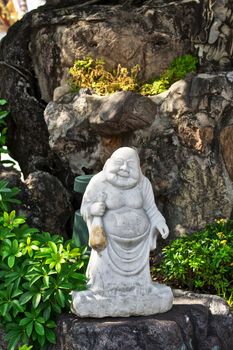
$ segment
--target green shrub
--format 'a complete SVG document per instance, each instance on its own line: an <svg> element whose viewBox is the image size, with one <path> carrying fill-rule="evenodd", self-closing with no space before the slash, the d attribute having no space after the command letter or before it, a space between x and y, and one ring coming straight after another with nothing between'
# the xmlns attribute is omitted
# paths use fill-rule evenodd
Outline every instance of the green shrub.
<svg viewBox="0 0 233 350"><path fill-rule="evenodd" d="M166 71L159 77L155 79L150 83L139 83L137 77L141 67L138 65L134 66L130 71L118 64L117 70L111 72L105 69L105 62L99 58L95 60L91 57L87 57L82 60L76 60L73 66L69 71L71 76L70 81L71 90L75 92L82 88L90 88L100 95L104 95L113 93L117 91L133 91L138 92L144 95L152 95L160 93L167 90L174 82L185 77L187 73L195 71L197 66L198 61L197 58L191 55L184 55L174 59Z"/></svg>
<svg viewBox="0 0 233 350"><path fill-rule="evenodd" d="M163 259L159 266L154 268L154 273L161 274L168 281L177 286L191 290L205 292L219 295L227 299L230 304L233 303L233 221L221 219L213 223L206 226L204 230L193 234L189 236L176 239L163 249Z"/></svg>
<svg viewBox="0 0 233 350"><path fill-rule="evenodd" d="M185 78L187 73L196 71L198 61L197 58L189 54L175 58L171 63L168 68L161 76L150 83L142 85L141 90L140 88L140 93L144 95L151 95L158 94L167 90L172 84L181 79Z"/></svg>
<svg viewBox="0 0 233 350"><path fill-rule="evenodd" d="M64 241L62 237L44 232L40 233L37 229L29 227L23 217L17 216L14 210L9 212L11 203L20 203L15 197L20 190L16 188L9 188L6 181L0 180L0 323L4 326L9 350L13 350L22 345L20 350L38 349L43 350L47 343L56 343L55 334L56 318L62 311L70 309L71 291L86 289L86 278L84 274L87 259L84 249L77 248L72 241Z"/></svg>
<svg viewBox="0 0 233 350"><path fill-rule="evenodd" d="M32 344L34 349L43 349L47 342L55 343L55 334L54 332L56 316L60 314L64 309L68 310L70 306L70 294L71 290L80 290L85 289L85 285L86 279L83 273L83 269L85 264L85 253L82 249L75 247L71 240L64 243L62 237L43 232L39 233L37 229L28 227L25 222L24 218L16 216L15 211L8 213L4 211L0 217L0 312L1 322L5 327L9 350L14 349L20 344Z"/></svg>

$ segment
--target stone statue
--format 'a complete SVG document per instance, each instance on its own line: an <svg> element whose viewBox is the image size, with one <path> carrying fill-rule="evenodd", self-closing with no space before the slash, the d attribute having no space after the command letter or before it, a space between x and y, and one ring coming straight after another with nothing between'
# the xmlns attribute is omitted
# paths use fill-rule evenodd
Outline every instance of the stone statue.
<svg viewBox="0 0 233 350"><path fill-rule="evenodd" d="M102 171L93 177L87 187L81 206L81 214L88 225L89 237L89 244L92 248L89 264L87 269L88 287L86 291L72 293L73 300L72 305L72 311L80 317L93 317L143 315L148 315L168 311L172 306L173 296L170 287L152 282L149 267L149 251L156 248L157 236L159 232L164 239L168 237L169 231L164 218L157 208L154 199L151 183L141 172L138 154L133 148L123 147L115 151L106 162Z"/></svg>

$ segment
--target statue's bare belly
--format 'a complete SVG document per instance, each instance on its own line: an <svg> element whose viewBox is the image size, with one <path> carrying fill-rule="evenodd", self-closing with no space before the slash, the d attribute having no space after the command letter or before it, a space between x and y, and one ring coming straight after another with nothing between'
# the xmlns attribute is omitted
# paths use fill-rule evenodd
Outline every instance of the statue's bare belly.
<svg viewBox="0 0 233 350"><path fill-rule="evenodd" d="M142 236L146 231L147 233L150 223L144 209L140 209L130 208L125 206L119 209L107 210L103 218L105 231L107 235L112 235L117 236L124 239L124 238L128 239L129 238L133 239Z"/></svg>

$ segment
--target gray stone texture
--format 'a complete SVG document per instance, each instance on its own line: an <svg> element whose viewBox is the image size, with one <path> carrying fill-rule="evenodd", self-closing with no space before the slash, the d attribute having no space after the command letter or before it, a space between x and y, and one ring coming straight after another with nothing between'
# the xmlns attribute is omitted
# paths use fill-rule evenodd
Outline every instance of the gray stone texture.
<svg viewBox="0 0 233 350"><path fill-rule="evenodd" d="M183 349L190 350L232 350L233 338L233 317L227 305L224 300L218 297L207 295L199 295L191 293L179 291L174 291L175 299L173 308L166 313L154 316L122 318L88 319L81 319L73 315L62 315L59 320L58 324L57 333L58 341L56 346L51 346L49 350L120 350L155 350L179 350Z"/></svg>
<svg viewBox="0 0 233 350"><path fill-rule="evenodd" d="M72 173L83 173L87 168L89 172L100 170L105 161L114 150L120 146L133 146L139 151L143 173L151 180L156 199L167 220L170 229L176 235L180 235L186 230L194 230L204 226L208 222L220 217L231 217L233 202L233 189L232 185L233 175L233 169L231 145L233 135L231 114L233 91L232 84L227 77L226 73L216 74L201 74L191 75L185 80L177 82L166 92L157 96L147 97L130 92L119 92L109 96L102 97L82 91L76 94L65 95L58 100L48 104L45 111L45 120L48 126L50 147L64 162L68 163Z"/></svg>
<svg viewBox="0 0 233 350"><path fill-rule="evenodd" d="M9 187L18 187L21 191L17 197L22 203L15 206L17 213L27 218L27 223L33 227L35 227L43 231L60 234L67 238L66 233L67 226L69 225L70 215L72 210L71 206L70 195L59 180L57 178L46 172L38 171L31 173L25 181L22 181L20 173L13 169L4 168L0 166L0 180L4 180L8 182Z"/></svg>
<svg viewBox="0 0 233 350"><path fill-rule="evenodd" d="M71 194L74 177L79 174L98 172L106 159L116 148L124 145L136 147L140 154L143 170L152 182L157 202L167 220L171 230L176 235L182 234L184 230L192 231L217 217L231 217L233 198L232 182L233 176L232 141L232 57L233 45L232 37L233 1L191 0L167 1L158 0L146 1L50 0L47 5L29 13L20 21L10 28L7 35L0 43L0 96L8 100L11 115L8 119L8 144L11 155L19 162L25 178L38 171L49 174L59 180ZM90 93L79 96L61 96L67 89L68 70L75 60L86 55L105 58L108 68L113 68L119 63L129 68L136 64L141 64L140 80L144 80L158 75L167 67L173 58L186 53L198 54L199 60L199 74L176 84L166 93L150 98L131 93L118 93L109 97L98 98ZM44 119L44 109L56 94L56 101L48 105Z"/></svg>

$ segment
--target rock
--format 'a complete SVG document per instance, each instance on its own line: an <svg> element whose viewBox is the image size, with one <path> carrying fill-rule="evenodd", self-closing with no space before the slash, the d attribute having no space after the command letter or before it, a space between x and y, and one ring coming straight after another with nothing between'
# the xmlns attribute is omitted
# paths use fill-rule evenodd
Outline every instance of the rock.
<svg viewBox="0 0 233 350"><path fill-rule="evenodd" d="M3 328L0 328L0 349L3 350L7 350L7 344L5 340L4 341L5 333Z"/></svg>
<svg viewBox="0 0 233 350"><path fill-rule="evenodd" d="M227 169L227 171L232 182L233 180L233 156L232 152L233 136L233 126L231 125L222 129L220 135L220 143L222 151L222 153L225 165Z"/></svg>
<svg viewBox="0 0 233 350"><path fill-rule="evenodd" d="M28 200L31 211L30 220L32 225L44 231L60 234L66 237L67 228L66 226L68 223L72 212L69 194L58 179L47 173L37 171L29 175L25 182L28 189Z"/></svg>
<svg viewBox="0 0 233 350"><path fill-rule="evenodd" d="M49 167L48 163L49 154L48 133L43 116L43 111L45 107L45 103L37 100L35 96L36 94L35 89L33 86L33 79L30 72L15 68L15 65L6 65L0 64L0 77L5 81L4 86L5 92L1 91L1 96L4 96L9 102L6 108L11 112L11 116L8 120L8 134L7 143L12 157L18 161L25 176L27 176L31 171L35 171L37 167L35 164L38 157L43 158L48 169Z"/></svg>
<svg viewBox="0 0 233 350"><path fill-rule="evenodd" d="M93 172L97 170L101 151L101 143L109 137L119 136L118 140L125 134L148 126L152 123L156 109L155 104L147 97L130 92L118 92L113 95L101 97L97 95L90 95L82 93L66 95L57 102L50 102L47 106L45 112L45 118L50 136L49 140L50 146L63 162L68 164L74 174L78 174L85 173L86 169ZM116 145L121 144L117 141Z"/></svg>
<svg viewBox="0 0 233 350"><path fill-rule="evenodd" d="M199 229L208 222L220 217L230 217L233 206L231 174L232 160L230 149L231 139L231 99L233 95L232 85L226 73L221 75L211 74L200 74L175 83L167 92L156 96L144 97L131 92L121 92L108 96L102 96L90 95L88 91L64 96L56 102L49 103L45 111L45 118L50 136L50 147L69 167L73 173L95 172L99 170L110 154L117 148L125 145L134 146L139 152L143 172L151 180L157 201L169 224L169 228L176 236L181 232ZM220 149L223 155L223 164Z"/></svg>
<svg viewBox="0 0 233 350"><path fill-rule="evenodd" d="M120 349L124 350L133 349L137 350L152 349L162 350L167 349L171 350L186 349L211 350L216 349L231 350L233 342L233 317L228 306L224 300L218 297L209 295L202 295L186 292L178 291L174 291L175 299L173 308L165 314L160 314L155 316L122 318L113 318L97 319L91 318L85 319L81 319L69 314L61 316L58 323L57 332L57 344L50 347L50 350L61 350L65 349L74 350L100 350L104 349L109 350L115 350Z"/></svg>
<svg viewBox="0 0 233 350"><path fill-rule="evenodd" d="M8 183L10 187L18 187L21 191L17 197L22 203L19 205L14 205L19 215L22 215L27 218L27 223L32 227L36 227L43 231L60 234L66 238L67 238L67 228L72 212L70 197L68 193L59 180L53 176L47 173L38 171L30 174L25 182L21 180L21 174L14 169L4 168L2 166L0 174L0 180L5 179Z"/></svg>
<svg viewBox="0 0 233 350"><path fill-rule="evenodd" d="M9 131L9 146L12 156L19 162L25 177L31 172L38 170L53 172L64 183L66 176L60 174L59 170L62 166L50 151L48 143L48 133L43 117L43 110L47 102L51 101L55 89L67 82L67 72L69 67L73 65L74 60L87 54L104 58L109 68L115 67L119 63L130 68L137 63L142 64L141 79L150 78L161 73L169 64L173 58L181 54L193 52L198 48L200 54L201 62L209 64L212 56L204 52L204 47L213 45L216 52L221 48L229 54L230 50L230 38L224 39L227 35L220 26L214 37L210 32L212 22L207 19L220 17L216 5L210 8L203 0L198 3L194 0L182 1L178 3L170 1L115 1L49 0L47 5L29 13L20 21L10 28L7 35L1 43L0 58L0 75L1 79L0 96L8 99L11 116L8 127ZM226 1L222 6L226 17L226 27L231 13L230 1ZM219 62L214 58L211 62L218 67ZM43 166L36 161L38 157L42 160ZM211 44L207 41L209 35L212 35ZM218 40L222 40L220 45L216 47ZM65 168L66 174L70 170ZM224 18L221 22L225 24Z"/></svg>

